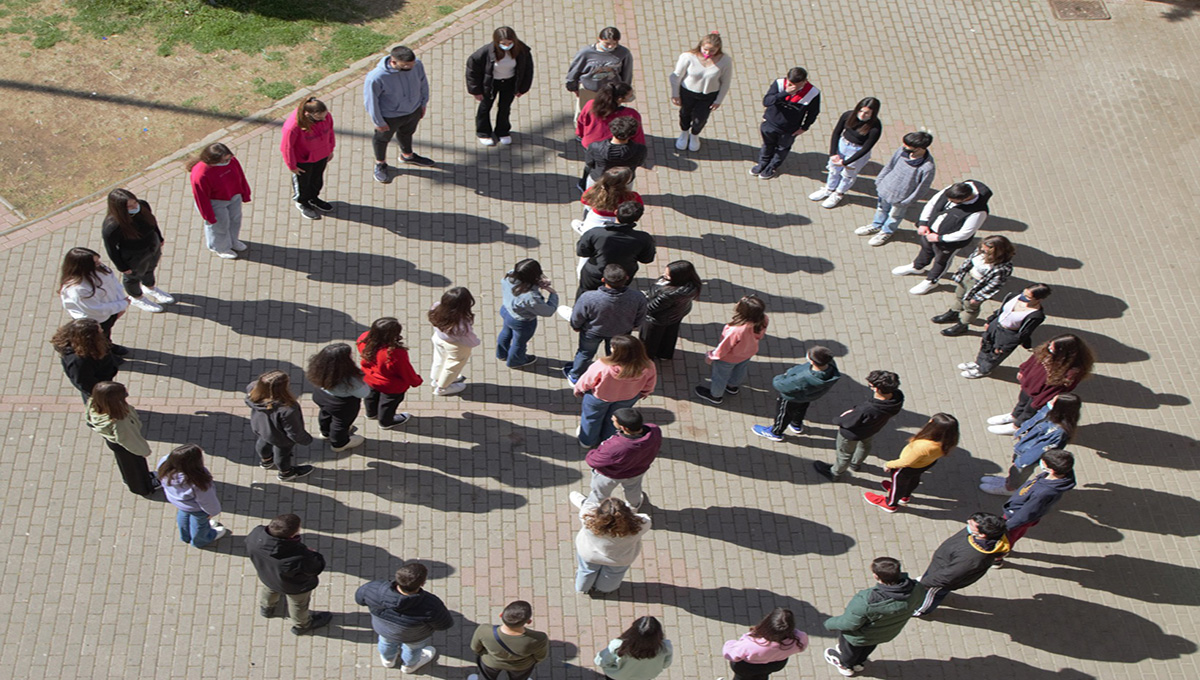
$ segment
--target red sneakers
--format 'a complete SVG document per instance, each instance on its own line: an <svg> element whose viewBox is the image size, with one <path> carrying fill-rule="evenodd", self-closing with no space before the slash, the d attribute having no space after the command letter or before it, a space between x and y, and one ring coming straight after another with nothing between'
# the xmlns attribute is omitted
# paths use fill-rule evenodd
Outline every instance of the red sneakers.
<svg viewBox="0 0 1200 680"><path fill-rule="evenodd" d="M892 482L886 479L881 481L881 486L886 493L890 493L892 486ZM911 497L904 497L898 500L899 505L908 505Z"/></svg>
<svg viewBox="0 0 1200 680"><path fill-rule="evenodd" d="M893 513L897 512L898 508L887 504L887 499L885 496L871 492L866 492L863 497L866 502L870 504L878 507L884 511L889 513Z"/></svg>

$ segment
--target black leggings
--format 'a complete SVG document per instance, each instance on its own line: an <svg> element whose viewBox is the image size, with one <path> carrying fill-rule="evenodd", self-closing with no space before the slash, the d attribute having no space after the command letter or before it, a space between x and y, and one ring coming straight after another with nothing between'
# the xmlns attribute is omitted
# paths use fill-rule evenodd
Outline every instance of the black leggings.
<svg viewBox="0 0 1200 680"><path fill-rule="evenodd" d="M385 427L397 424L396 412L405 397L405 393L393 394L382 393L376 390L372 389L364 401L367 419L378 419L380 426Z"/></svg>
<svg viewBox="0 0 1200 680"><path fill-rule="evenodd" d="M691 91L680 85L680 97L681 103L679 117L680 129L698 136L705 126L711 114L711 107L720 92L702 94Z"/></svg>
<svg viewBox="0 0 1200 680"><path fill-rule="evenodd" d="M773 673L783 669L788 663L787 658L779 661L761 664L752 663L744 661L731 662L730 667L734 674L732 680L766 680Z"/></svg>
<svg viewBox="0 0 1200 680"><path fill-rule="evenodd" d="M892 485L888 493L887 500L888 505L897 506L899 499L908 499L919 485L921 474L936 465L936 461L923 468L898 468L892 471Z"/></svg>
<svg viewBox="0 0 1200 680"><path fill-rule="evenodd" d="M334 396L319 388L312 393L313 400L319 407L318 424L321 434L327 438L331 446L338 448L345 446L350 440L351 428L361 409L361 399L353 396L345 397Z"/></svg>
<svg viewBox="0 0 1200 680"><path fill-rule="evenodd" d="M113 453L124 482L131 492L140 495L147 495L154 490L153 480L146 459L131 452L118 444L106 440L107 445Z"/></svg>
<svg viewBox="0 0 1200 680"><path fill-rule="evenodd" d="M293 175L293 202L302 205L307 205L311 200L319 198L323 185L323 177L328 161L328 157L315 162L307 163L297 163L298 169L302 170L302 173Z"/></svg>

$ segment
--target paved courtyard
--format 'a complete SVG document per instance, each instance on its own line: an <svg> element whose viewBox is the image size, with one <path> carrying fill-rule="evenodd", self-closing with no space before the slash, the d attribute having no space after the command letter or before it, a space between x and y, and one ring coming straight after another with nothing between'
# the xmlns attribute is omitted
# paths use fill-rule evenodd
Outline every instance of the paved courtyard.
<svg viewBox="0 0 1200 680"><path fill-rule="evenodd" d="M420 49L434 93L416 148L439 162L381 186L370 179L370 123L362 109L361 76L316 93L331 106L340 139L324 193L337 209L322 221L307 221L293 208L276 125L245 126L225 138L245 167L254 191L243 233L248 257L229 262L208 255L181 163L150 170L129 187L152 203L169 241L159 281L181 301L157 316L131 309L113 336L134 350L122 373L157 455L190 441L206 448L233 537L201 552L179 544L170 505L129 495L46 341L67 317L53 292L61 256L72 245L100 248L101 200L0 237L4 291L0 500L0 676L16 678L398 678L377 663L368 613L352 601L361 581L388 577L402 560L421 559L433 570L429 587L456 612L457 626L433 639L442 654L429 676L465 678L470 633L514 598L529 599L554 651L536 678L600 678L590 663L596 651L639 614L659 616L676 646L676 664L663 677L689 679L729 675L719 648L775 606L790 606L814 642L778 678L835 677L820 654L834 639L820 624L870 581L869 560L892 554L918 577L935 547L978 509L998 511L1002 500L979 492L975 482L1008 462L1007 439L985 433L983 419L1012 407L1017 360L987 380L963 381L953 366L974 356L979 334L944 339L927 318L946 309L948 287L920 298L887 272L916 253L912 224L893 244L873 249L852 233L874 210L873 161L843 205L827 211L804 199L822 180L825 149L837 115L865 95L880 97L885 130L874 161L885 161L906 130L931 130L939 185L977 177L997 192L984 230L1017 242L1015 282L1049 282L1055 290L1038 342L1070 330L1096 348L1097 374L1081 386L1085 424L1075 444L1080 485L1020 546L1020 555L877 652L865 678L1198 678L1200 489L1195 355L1200 251L1194 236L1200 150L1200 17L1188 2L1107 1L1111 21L1059 21L1044 0L847 2L678 2L507 0L450 25ZM513 372L491 358L501 274L522 257L537 257L564 291L573 291L575 192L581 157L562 80L570 56L609 23L620 27L637 60L636 101L650 136L652 169L638 176L660 255L638 275L643 288L669 260L691 259L709 285L682 332L681 357L662 366L658 391L640 405L668 438L648 481L655 527L618 597L598 602L572 592L574 517L566 494L585 487L587 470L573 436L579 405L555 368L573 352L574 335L560 319L543 322L531 351L554 360ZM338 455L320 441L297 452L319 470L300 484L282 484L256 465L242 389L258 372L281 367L299 382L306 359L325 343L351 340L379 315L399 316L420 369L431 354L424 312L450 284L474 291L484 347L470 360L463 397L434 400L427 387L409 393L410 426L394 433L360 422L367 445ZM821 484L809 463L832 457L834 416L864 397L863 377L877 367L900 373L907 409L876 442L877 456L892 456L932 412L950 411L964 423L961 448L929 474L912 506L887 516L860 499L881 475L881 457L846 485ZM329 559L313 607L335 612L333 624L314 637L295 638L283 621L259 619L253 603L257 580L242 543L249 529L288 510L305 518L305 541ZM466 56L508 23L534 48L535 90L515 104L515 145L485 150L473 140L472 101L461 80ZM735 85L695 153L678 153L666 77L677 55L716 28L736 61ZM824 113L773 182L750 178L763 91L790 66L804 65L824 92ZM739 297L751 291L766 299L773 323L743 393L717 408L690 398L690 388L707 375L703 359ZM748 432L773 412L770 378L798 361L814 343L833 348L845 378L810 411L811 433L775 445Z"/></svg>

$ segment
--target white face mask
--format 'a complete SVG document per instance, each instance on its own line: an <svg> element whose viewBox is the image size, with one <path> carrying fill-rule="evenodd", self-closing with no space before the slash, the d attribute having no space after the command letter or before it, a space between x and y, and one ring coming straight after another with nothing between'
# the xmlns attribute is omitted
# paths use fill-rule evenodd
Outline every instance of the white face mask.
<svg viewBox="0 0 1200 680"><path fill-rule="evenodd" d="M506 51L513 49L514 45L508 45L500 44L499 46L501 50Z"/></svg>
<svg viewBox="0 0 1200 680"><path fill-rule="evenodd" d="M134 215L139 213L140 211L140 205L139 205L134 208L130 209L128 209L128 214L130 215Z"/></svg>

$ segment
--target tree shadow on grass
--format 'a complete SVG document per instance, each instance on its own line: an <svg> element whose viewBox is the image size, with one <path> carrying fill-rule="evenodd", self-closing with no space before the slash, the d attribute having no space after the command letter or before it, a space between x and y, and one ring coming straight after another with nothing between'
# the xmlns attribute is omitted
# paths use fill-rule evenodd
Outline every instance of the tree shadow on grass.
<svg viewBox="0 0 1200 680"><path fill-rule="evenodd" d="M703 508L696 507L677 510L654 508L655 530L683 533L726 542L744 548L779 555L839 555L848 552L856 543L851 536L838 533L826 526L806 519L749 507L710 507Z"/></svg>
<svg viewBox="0 0 1200 680"><path fill-rule="evenodd" d="M1034 595L1029 599L1015 599L982 597L956 598L932 615L931 619L950 625L975 628L1007 634L1015 644L1067 657L1114 663L1135 663L1151 659L1173 659L1198 651L1193 641L1164 631L1157 623L1133 613L1093 602L1044 593ZM1029 625L1036 619L1038 626Z"/></svg>
<svg viewBox="0 0 1200 680"><path fill-rule="evenodd" d="M462 245L467 244L503 243L526 249L536 248L541 244L537 238L511 232L507 224L488 218L462 213L428 212L393 209L376 206L335 203L336 214L342 220L364 224L385 229L403 237L422 241L443 242Z"/></svg>
<svg viewBox="0 0 1200 680"><path fill-rule="evenodd" d="M1043 554L1022 552L1019 560L1012 560L1009 565L1024 573L1042 577L1073 581L1084 587L1150 603L1179 605L1193 607L1200 606L1200 569L1124 555L1088 556ZM1030 560L1046 563L1057 566L1031 565Z"/></svg>
<svg viewBox="0 0 1200 680"><path fill-rule="evenodd" d="M834 270L834 263L824 258L796 255L773 249L754 242L733 236L709 233L699 237L678 235L669 235L658 237L658 246L662 248L690 251L715 259L743 266L760 268L770 273L788 273L803 272L813 274L825 274Z"/></svg>
<svg viewBox="0 0 1200 680"><path fill-rule="evenodd" d="M306 274L308 280L349 285L372 286L391 286L402 281L428 287L442 288L450 285L451 280L440 274L422 270L412 263L402 259L373 253L355 253L332 250L312 250L257 243L245 254L244 259Z"/></svg>
<svg viewBox="0 0 1200 680"><path fill-rule="evenodd" d="M669 208L692 219L771 229L812 224L812 220L804 216L787 213L768 213L758 209L738 204L711 196L693 194L689 195L663 194L643 197L646 205Z"/></svg>
<svg viewBox="0 0 1200 680"><path fill-rule="evenodd" d="M1076 445L1095 449L1098 455L1108 460L1126 464L1158 467L1169 471L1186 470L1200 470L1200 444L1196 439L1182 434L1125 423L1102 422L1084 424L1078 431L1074 441Z"/></svg>
<svg viewBox="0 0 1200 680"><path fill-rule="evenodd" d="M281 300L223 300L195 294L175 294L180 303L167 306L167 312L213 322L227 327L239 335L292 340L308 343L339 341L360 336L367 328L342 311L325 307Z"/></svg>

